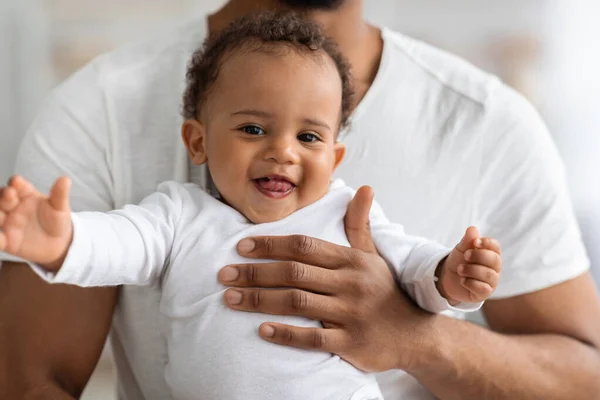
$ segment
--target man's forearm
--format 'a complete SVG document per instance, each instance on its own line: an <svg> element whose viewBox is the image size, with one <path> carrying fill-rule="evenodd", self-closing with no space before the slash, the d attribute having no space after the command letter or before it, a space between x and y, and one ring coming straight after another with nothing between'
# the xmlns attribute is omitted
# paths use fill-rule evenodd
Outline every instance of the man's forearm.
<svg viewBox="0 0 600 400"><path fill-rule="evenodd" d="M4 263L0 269L0 399L76 399L85 387L101 354L110 325L118 294L118 288L82 288L65 285L51 285L43 281L29 268L20 264Z"/></svg>
<svg viewBox="0 0 600 400"><path fill-rule="evenodd" d="M45 371L31 362L26 365L10 356L11 352L6 336L0 331L0 353L3 355L0 358L0 400L10 400L14 399L31 400L74 400L77 396L69 393L52 375L53 375L49 369Z"/></svg>
<svg viewBox="0 0 600 400"><path fill-rule="evenodd" d="M57 384L53 382L49 382L40 384L39 385L27 388L24 387L15 391L0 393L0 400L6 400L18 399L25 400L75 400L76 398L65 391Z"/></svg>
<svg viewBox="0 0 600 400"><path fill-rule="evenodd" d="M441 400L492 399L592 399L600 393L600 353L598 349L566 336L546 334L542 335L504 335L493 332L473 324L437 315L430 341L431 346L426 346L433 354L423 354L408 371Z"/></svg>

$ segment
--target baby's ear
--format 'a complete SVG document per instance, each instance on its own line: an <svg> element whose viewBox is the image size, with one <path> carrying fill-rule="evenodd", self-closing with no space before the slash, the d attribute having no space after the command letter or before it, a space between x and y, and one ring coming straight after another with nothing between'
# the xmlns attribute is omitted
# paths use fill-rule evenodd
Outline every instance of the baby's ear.
<svg viewBox="0 0 600 400"><path fill-rule="evenodd" d="M334 171L336 170L344 158L346 152L346 148L344 144L340 142L336 142L334 146L334 150L335 158L333 170Z"/></svg>
<svg viewBox="0 0 600 400"><path fill-rule="evenodd" d="M195 119L185 120L182 126L182 138L187 149L191 161L196 165L201 165L207 161L207 156L205 148L206 144L206 131L204 125Z"/></svg>

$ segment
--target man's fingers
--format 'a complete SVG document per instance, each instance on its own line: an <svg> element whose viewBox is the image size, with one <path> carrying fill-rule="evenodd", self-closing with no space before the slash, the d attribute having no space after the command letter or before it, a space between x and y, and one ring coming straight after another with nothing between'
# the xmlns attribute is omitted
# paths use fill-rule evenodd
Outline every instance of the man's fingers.
<svg viewBox="0 0 600 400"><path fill-rule="evenodd" d="M285 261L283 262L231 265L221 269L218 274L219 281L225 285L236 287L248 287L279 288L288 287L307 290L317 293L330 294L337 292L341 284L338 278L339 275L330 270L293 261Z"/></svg>
<svg viewBox="0 0 600 400"><path fill-rule="evenodd" d="M240 255L251 258L255 258L272 259L286 261L295 261L307 264L320 266L326 268L334 269L344 267L350 264L354 260L357 250L327 242L314 238L302 235L293 235L289 236L263 236L244 239L238 243L238 251Z"/></svg>
<svg viewBox="0 0 600 400"><path fill-rule="evenodd" d="M370 226L370 213L374 197L374 193L372 188L368 186L362 186L356 193L349 205L345 217L345 231L351 246L356 249L371 253L378 253L371 235Z"/></svg>
<svg viewBox="0 0 600 400"><path fill-rule="evenodd" d="M331 322L337 322L338 317L349 314L340 304L339 300L333 297L316 294L296 289L275 290L253 289L230 289L225 292L224 296L226 305L232 309L251 312L257 312L275 315L283 315L300 316L315 320Z"/></svg>
<svg viewBox="0 0 600 400"><path fill-rule="evenodd" d="M466 231L463 237L459 243L456 247L457 250L463 253L472 248L474 244L475 239L479 238L480 234L477 228L471 225Z"/></svg>
<svg viewBox="0 0 600 400"><path fill-rule="evenodd" d="M69 198L69 193L71 185L71 180L67 177L60 177L54 184L50 192L49 202L53 209L60 211L70 211Z"/></svg>
<svg viewBox="0 0 600 400"><path fill-rule="evenodd" d="M499 273L493 269L486 266L474 264L463 264L458 267L457 271L459 276L473 279L481 281L487 283L493 287L497 286L499 279Z"/></svg>
<svg viewBox="0 0 600 400"><path fill-rule="evenodd" d="M344 351L347 340L346 335L343 331L336 329L312 328L295 327L293 326L275 323L264 323L259 328L259 335L264 339L272 343L308 350L314 350L322 352L338 354Z"/></svg>
<svg viewBox="0 0 600 400"><path fill-rule="evenodd" d="M7 217L6 218L6 213L0 210L0 229L1 229L5 222Z"/></svg>
<svg viewBox="0 0 600 400"><path fill-rule="evenodd" d="M262 258L286 261L295 261L306 264L315 265L331 269L343 268L349 265L359 265L356 261L363 257L365 252L378 253L371 237L369 221L369 215L373 199L373 191L369 186L363 186L357 193L349 205L345 218L346 233L352 248L337 245L314 238L302 235L280 236L267 236L248 238L241 241L238 245L238 251L240 255L252 258Z"/></svg>
<svg viewBox="0 0 600 400"><path fill-rule="evenodd" d="M465 251L464 256L465 260L470 264L478 264L486 266L493 268L496 272L500 272L501 268L501 258L499 254L493 251L485 249L473 249Z"/></svg>

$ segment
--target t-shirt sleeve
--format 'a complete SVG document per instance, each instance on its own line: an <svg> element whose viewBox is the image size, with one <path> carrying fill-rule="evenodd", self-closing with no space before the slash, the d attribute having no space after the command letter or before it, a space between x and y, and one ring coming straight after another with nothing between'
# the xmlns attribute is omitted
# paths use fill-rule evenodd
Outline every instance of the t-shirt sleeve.
<svg viewBox="0 0 600 400"><path fill-rule="evenodd" d="M14 173L23 176L34 184L40 191L47 193L57 177L65 175L72 179L71 204L74 211L108 211L114 208L114 177L121 172L116 166L114 140L116 127L111 126L111 111L107 104L102 75L99 70L98 62L94 62L77 73L53 91L45 102L21 143L17 156Z"/></svg>
<svg viewBox="0 0 600 400"><path fill-rule="evenodd" d="M144 199L139 205L129 205L121 209L107 213L91 212L76 213L72 215L74 234L73 240L66 258L60 270L55 274L47 272L33 265L34 270L45 280L52 283L65 283L83 286L147 285L153 283L159 279L168 260L177 227L183 207L180 191L185 190L181 185L175 182L168 182L160 185L158 191Z"/></svg>
<svg viewBox="0 0 600 400"><path fill-rule="evenodd" d="M482 303L462 303L452 306L439 292L436 285L435 271L440 262L450 253L450 249L433 241L423 238L406 234L402 226L389 222L380 206L374 201L370 215L370 223L372 236L378 251L388 265L398 284L421 308L434 313L450 310L462 312L475 311L481 307Z"/></svg>
<svg viewBox="0 0 600 400"><path fill-rule="evenodd" d="M589 269L589 263L576 220L568 191L565 171L558 152L542 119L531 105L521 96L509 89L490 100L490 116L485 127L482 155L489 156L482 161L481 179L477 199L476 219L483 235L496 238L502 245L503 268L498 286L491 298L509 297L539 290L579 276Z"/></svg>

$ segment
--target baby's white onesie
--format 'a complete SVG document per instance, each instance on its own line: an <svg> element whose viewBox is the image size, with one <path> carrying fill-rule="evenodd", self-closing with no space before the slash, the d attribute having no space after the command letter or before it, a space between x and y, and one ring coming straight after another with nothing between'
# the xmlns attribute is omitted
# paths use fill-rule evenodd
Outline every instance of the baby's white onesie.
<svg viewBox="0 0 600 400"><path fill-rule="evenodd" d="M130 206L106 214L93 212L73 214L74 238L63 267L55 276L33 266L40 275L50 282L75 284L80 286L145 285L158 281L162 284L161 310L170 322L164 329L169 359L165 373L174 398L181 400L211 399L238 400L335 400L339 399L366 400L382 398L374 377L358 370L335 355L274 345L259 338L257 330L261 323L269 321L305 327L321 327L320 322L298 317L277 316L233 311L224 306L223 294L227 288L218 282L217 272L226 265L258 261L243 258L236 253L236 245L241 239L252 236L303 234L349 247L343 226L346 209L355 192L339 180L331 184L329 192L323 198L280 221L257 225L249 222L242 214L211 196L196 185L167 182L160 185L157 193L150 195L137 206ZM405 234L402 227L388 221L376 202L371 209L371 232L378 251L387 262L399 285L424 309L435 313L452 308L467 311L478 309L480 304L466 303L451 307L435 288L434 275L437 265L449 253L448 249L434 242Z"/></svg>

